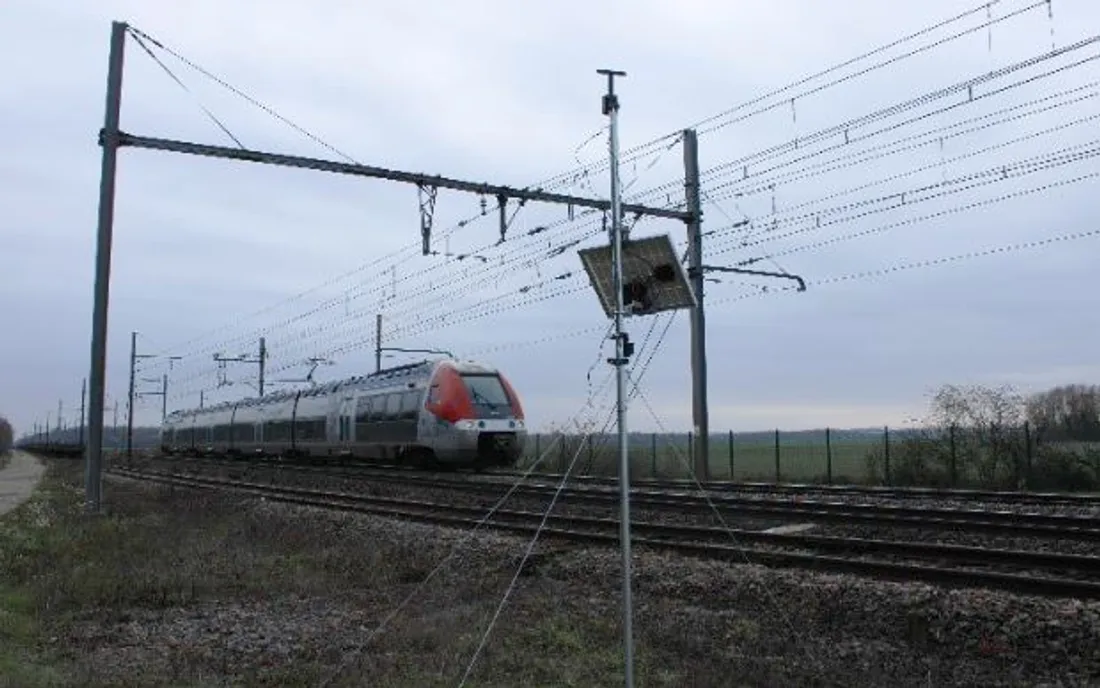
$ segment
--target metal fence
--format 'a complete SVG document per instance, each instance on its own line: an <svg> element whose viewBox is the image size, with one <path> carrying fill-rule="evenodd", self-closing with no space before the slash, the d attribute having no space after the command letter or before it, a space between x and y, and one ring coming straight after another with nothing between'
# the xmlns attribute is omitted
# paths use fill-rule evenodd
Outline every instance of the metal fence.
<svg viewBox="0 0 1100 688"><path fill-rule="evenodd" d="M1009 427L882 428L877 430L838 430L829 428L808 431L730 432L711 435L708 466L710 480L758 481L999 488L1100 489L1100 443L1046 439L1026 424ZM563 472L576 456L573 472L588 475L618 475L617 437L613 435L532 434L529 439L521 466L529 466L541 455L540 470ZM693 434L631 433L629 439L631 475L639 478L682 479L694 474Z"/></svg>

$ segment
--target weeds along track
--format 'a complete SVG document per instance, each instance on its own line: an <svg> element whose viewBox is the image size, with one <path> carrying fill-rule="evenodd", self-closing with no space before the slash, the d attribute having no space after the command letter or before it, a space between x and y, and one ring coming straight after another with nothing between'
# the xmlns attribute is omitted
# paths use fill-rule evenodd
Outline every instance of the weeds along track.
<svg viewBox="0 0 1100 688"><path fill-rule="evenodd" d="M630 491L633 508L664 521L670 519L693 522L714 517L716 510L724 518L748 519L772 525L788 524L792 521L867 529L919 531L922 539L932 532L937 539L974 544L992 536L1010 539L1010 546L1024 540L1048 539L1052 548L1091 553L1100 547L1100 515L1087 515L1009 510L994 511L918 502L901 505L785 497L747 496L716 492L706 493L635 487ZM530 477L513 488L519 476L436 473L409 470L262 464L200 460L155 462L151 465L196 471L210 469L237 477L266 474L267 481L309 482L321 487L356 490L358 486L388 484L425 490L480 496L483 507L511 490L514 499L527 499L534 509L556 492L559 484ZM616 485L587 483L567 485L558 498L560 504L585 509L593 513L610 513L620 500Z"/></svg>
<svg viewBox="0 0 1100 688"><path fill-rule="evenodd" d="M950 586L997 588L1031 595L1100 599L1100 557L1050 552L1010 550L945 544L775 533L755 530L635 521L632 525L634 546L740 563L828 572L846 572L883 579L926 582ZM113 467L107 473L126 478L191 488L228 490L273 501L369 514L459 528L484 527L526 535L534 534L545 516L539 511L497 508L491 515L482 507L270 484L229 478L181 474L167 471ZM547 517L540 537L558 543L615 546L618 542L618 519L553 513Z"/></svg>

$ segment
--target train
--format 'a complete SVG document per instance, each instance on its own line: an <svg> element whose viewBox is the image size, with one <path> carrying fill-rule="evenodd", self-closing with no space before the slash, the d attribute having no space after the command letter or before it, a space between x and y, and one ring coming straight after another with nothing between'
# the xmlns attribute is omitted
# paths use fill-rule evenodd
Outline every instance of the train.
<svg viewBox="0 0 1100 688"><path fill-rule="evenodd" d="M311 459L372 460L429 469L515 467L528 439L522 402L509 380L495 367L482 362L446 358L425 360L299 390L288 390L202 408L175 411L164 418L160 434L161 453L168 455L258 456L307 461Z"/></svg>

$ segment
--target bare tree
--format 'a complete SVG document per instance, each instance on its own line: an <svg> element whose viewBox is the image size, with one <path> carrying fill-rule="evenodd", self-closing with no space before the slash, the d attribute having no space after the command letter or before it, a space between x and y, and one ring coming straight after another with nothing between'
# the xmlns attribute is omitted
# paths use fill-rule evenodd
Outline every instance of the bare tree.
<svg viewBox="0 0 1100 688"><path fill-rule="evenodd" d="M1024 398L1010 386L991 387L982 385L944 385L932 394L923 430L893 446L889 468L891 481L902 484L949 485L980 484L986 486L1016 487L1022 480L1027 451L1026 434L1023 427L1026 405ZM868 466L875 476L884 476L887 469L885 455L880 449L868 455Z"/></svg>
<svg viewBox="0 0 1100 688"><path fill-rule="evenodd" d="M8 420L0 415L0 455L6 454L10 452L13 446L14 434L12 426Z"/></svg>
<svg viewBox="0 0 1100 688"><path fill-rule="evenodd" d="M1094 385L1072 384L1055 387L1030 397L1027 403L1027 416L1036 432L1046 439L1052 441L1069 441L1092 442L1100 441L1100 386Z"/></svg>

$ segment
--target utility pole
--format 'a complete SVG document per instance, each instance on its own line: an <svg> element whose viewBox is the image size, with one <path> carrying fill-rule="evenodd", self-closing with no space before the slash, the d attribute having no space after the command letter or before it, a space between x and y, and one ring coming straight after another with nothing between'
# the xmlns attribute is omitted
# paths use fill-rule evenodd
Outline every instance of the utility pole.
<svg viewBox="0 0 1100 688"><path fill-rule="evenodd" d="M90 366L90 416L89 441L85 451L85 508L88 513L98 513L101 500L102 425L105 396L105 377L108 323L108 311L117 157L120 137L120 116L126 23L114 21L112 25L106 89L104 124L100 134L102 153L98 211Z"/></svg>
<svg viewBox="0 0 1100 688"><path fill-rule="evenodd" d="M204 390L200 390L200 401L199 408L202 409L204 408Z"/></svg>
<svg viewBox="0 0 1100 688"><path fill-rule="evenodd" d="M136 395L140 397L147 396L158 396L162 397L162 423L166 415L166 405L168 382L168 378L167 374L164 374L161 379L151 378L142 378L142 382L162 382L161 390L154 392L150 391L146 392L140 392Z"/></svg>
<svg viewBox="0 0 1100 688"><path fill-rule="evenodd" d="M133 422L135 402L135 386L136 364L138 359L153 358L153 354L137 354L137 331L131 331L131 346L130 369L129 384L127 429L126 452L128 459L132 459L133 426Z"/></svg>
<svg viewBox="0 0 1100 688"><path fill-rule="evenodd" d="M118 403L117 398L114 402L113 423L112 428L114 433L117 433L118 423ZM117 442L117 438L115 441Z"/></svg>
<svg viewBox="0 0 1100 688"><path fill-rule="evenodd" d="M259 367L258 388L259 394L262 398L264 391L264 383L265 365L268 354L265 338L260 336L259 345L259 357L255 359L248 358L247 354L241 354L235 357L226 357L219 353L213 354L213 360L221 364L223 369L225 363L258 363ZM219 379L219 386L231 383L223 379Z"/></svg>
<svg viewBox="0 0 1100 688"><path fill-rule="evenodd" d="M135 372L137 355L136 348L137 331L132 331L131 336L131 349L129 373L128 404L126 447L127 460L132 459L133 410L134 406L135 390Z"/></svg>
<svg viewBox="0 0 1100 688"><path fill-rule="evenodd" d="M58 406L58 414L57 429L59 440L62 434L63 426L63 407L62 400L59 399Z"/></svg>
<svg viewBox="0 0 1100 688"><path fill-rule="evenodd" d="M383 317L381 313L376 314L376 336L375 355L376 373L381 370L382 342L382 321Z"/></svg>
<svg viewBox="0 0 1100 688"><path fill-rule="evenodd" d="M87 381L85 378L82 382L81 403L80 429L79 432L79 443L82 447L84 445L85 415L85 405Z"/></svg>
<svg viewBox="0 0 1100 688"><path fill-rule="evenodd" d="M259 367L258 386L259 396L264 397L264 383L265 363L267 355L266 345L264 337L260 337L259 344L259 354L258 363Z"/></svg>
<svg viewBox="0 0 1100 688"><path fill-rule="evenodd" d="M693 219L688 221L687 226L689 249L689 276L696 301L695 305L690 311L690 337L692 380L692 404L695 445L694 450L696 480L709 481L709 414L707 392L706 332L705 321L703 259L701 224L700 184L697 136L694 130L688 129L683 131L683 150L685 174L685 192L686 206Z"/></svg>
<svg viewBox="0 0 1100 688"><path fill-rule="evenodd" d="M620 532L623 573L622 589L623 603L623 629L625 685L629 688L633 688L632 579L630 528L630 496L629 453L627 429L626 366L629 361L626 350L626 336L623 330L624 311L621 206L619 173L618 118L619 103L614 91L614 76L627 76L623 71L600 69L598 73L607 76L608 89L602 100L602 113L609 118L610 191L613 290L615 294L614 333L616 357L608 362L615 366L617 382L617 419L620 460L619 478L621 507Z"/></svg>
<svg viewBox="0 0 1100 688"><path fill-rule="evenodd" d="M167 400L168 380L168 376L167 372L164 376L163 385L162 416L162 422L166 419L167 413ZM182 356L168 356L169 368L170 372L173 368L174 362L183 358Z"/></svg>

